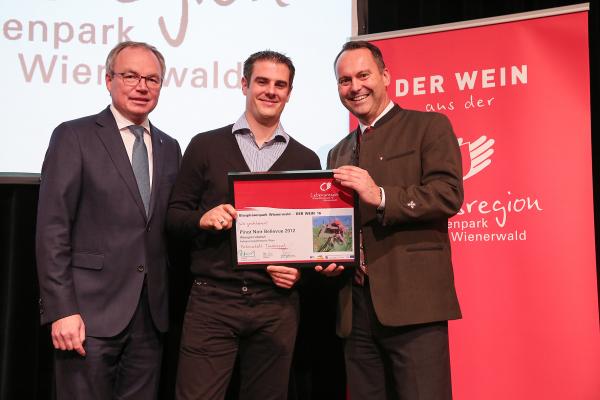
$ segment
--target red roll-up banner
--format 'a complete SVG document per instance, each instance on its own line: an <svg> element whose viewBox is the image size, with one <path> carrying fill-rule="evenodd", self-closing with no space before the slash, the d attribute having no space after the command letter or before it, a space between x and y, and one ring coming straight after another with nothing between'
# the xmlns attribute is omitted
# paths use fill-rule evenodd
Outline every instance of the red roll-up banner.
<svg viewBox="0 0 600 400"><path fill-rule="evenodd" d="M595 249L594 244L587 11L568 12L563 14L510 19L485 25L382 39L366 37L381 48L392 79L389 96L404 108L442 112L450 118L462 149L465 189L465 200L460 213L449 222L456 282L464 318L450 323L454 398L460 400L600 399L600 339Z"/></svg>

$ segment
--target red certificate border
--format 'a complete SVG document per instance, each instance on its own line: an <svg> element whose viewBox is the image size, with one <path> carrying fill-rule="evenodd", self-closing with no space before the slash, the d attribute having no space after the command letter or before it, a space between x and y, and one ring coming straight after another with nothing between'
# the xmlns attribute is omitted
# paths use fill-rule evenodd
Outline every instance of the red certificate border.
<svg viewBox="0 0 600 400"><path fill-rule="evenodd" d="M251 173L247 172L232 172L228 173L229 192L231 197L230 202L237 210L240 203L239 199L243 197L247 198L235 184L240 181L251 184L255 182L256 186L260 186L261 199L257 199L253 207L292 208L304 208L298 205L296 196L281 196L281 186L269 184L269 186L264 185L267 181L271 182L281 180L286 180L288 185L298 182L298 186L313 182L315 187L323 189L322 185L329 189L331 185L339 189L338 193L347 194L344 198L345 208L350 207L354 209L352 232L354 246L354 259L322 259L289 261L289 260L266 263L256 262L247 262L239 263L238 258L236 228L236 221L234 221L231 231L231 249L234 268L243 269L262 269L269 265L282 265L300 268L313 268L317 265L327 265L333 262L342 264L346 267L357 267L359 259L359 233L358 210L358 196L354 191L340 186L333 181L333 173L330 169L323 171L288 171ZM247 202L244 202L244 208L249 208ZM294 203L295 207L290 206L290 202ZM332 183L328 187L327 182Z"/></svg>

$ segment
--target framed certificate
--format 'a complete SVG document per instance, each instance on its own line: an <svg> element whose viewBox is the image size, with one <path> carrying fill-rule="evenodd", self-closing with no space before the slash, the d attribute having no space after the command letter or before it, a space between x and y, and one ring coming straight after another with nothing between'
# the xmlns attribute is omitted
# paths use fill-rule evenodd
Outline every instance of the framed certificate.
<svg viewBox="0 0 600 400"><path fill-rule="evenodd" d="M238 215L231 230L232 240L232 255L236 268L262 268L268 265L283 265L295 267L313 267L318 264L325 265L334 262L349 267L356 266L359 255L359 243L357 213L358 200L355 192L351 189L343 187L334 181L332 171L291 171L289 172L237 173L228 173L232 205L236 208Z"/></svg>

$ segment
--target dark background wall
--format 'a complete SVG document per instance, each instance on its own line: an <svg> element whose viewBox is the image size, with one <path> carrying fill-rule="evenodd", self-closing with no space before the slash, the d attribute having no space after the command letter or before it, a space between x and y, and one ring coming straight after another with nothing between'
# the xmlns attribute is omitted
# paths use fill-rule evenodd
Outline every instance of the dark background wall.
<svg viewBox="0 0 600 400"><path fill-rule="evenodd" d="M360 25L364 31L358 33L376 33L441 24L490 17L583 3L582 1L552 0L508 0L485 2L486 1L464 0L445 1L441 0L397 1L390 0L358 0L358 9L364 13L362 18L366 17L366 24ZM591 0L591 9L597 6L597 0Z"/></svg>
<svg viewBox="0 0 600 400"><path fill-rule="evenodd" d="M19 399L52 399L52 352L48 329L39 325L37 280L35 271L34 248L35 215L38 187L36 178L31 176L12 178L0 175L0 400ZM550 0L540 1L517 1L487 2L471 0L451 1L434 0L406 1L380 0L357 0L359 19L359 33L377 33L495 16L574 4L579 2ZM331 335L332 316L325 311L315 323L304 324L301 335L302 357L297 364L290 399L344 399L343 367L341 363L340 343ZM600 0L591 0L589 22L591 84L592 140L596 226L600 226L600 188L599 184L600 158L600 92L598 50ZM179 266L172 274L172 291L173 327L167 343L161 399L171 399L178 339L189 280L184 258L173 262ZM320 298L315 296L307 308L319 309L324 303L314 300ZM600 248L600 236L596 228L596 249ZM324 292L319 297L325 302L332 300ZM328 327L325 336L321 335L323 325ZM233 388L229 398L236 398L236 392Z"/></svg>

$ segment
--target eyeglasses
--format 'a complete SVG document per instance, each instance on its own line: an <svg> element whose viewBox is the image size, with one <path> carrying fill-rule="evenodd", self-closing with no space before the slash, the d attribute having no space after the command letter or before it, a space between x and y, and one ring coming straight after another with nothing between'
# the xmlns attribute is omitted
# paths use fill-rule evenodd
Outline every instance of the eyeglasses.
<svg viewBox="0 0 600 400"><path fill-rule="evenodd" d="M131 72L121 73L113 72L113 75L117 75L121 77L125 85L130 86L137 86L143 78L147 87L151 89L156 89L160 87L162 82L161 78L157 76L141 76L135 73Z"/></svg>

